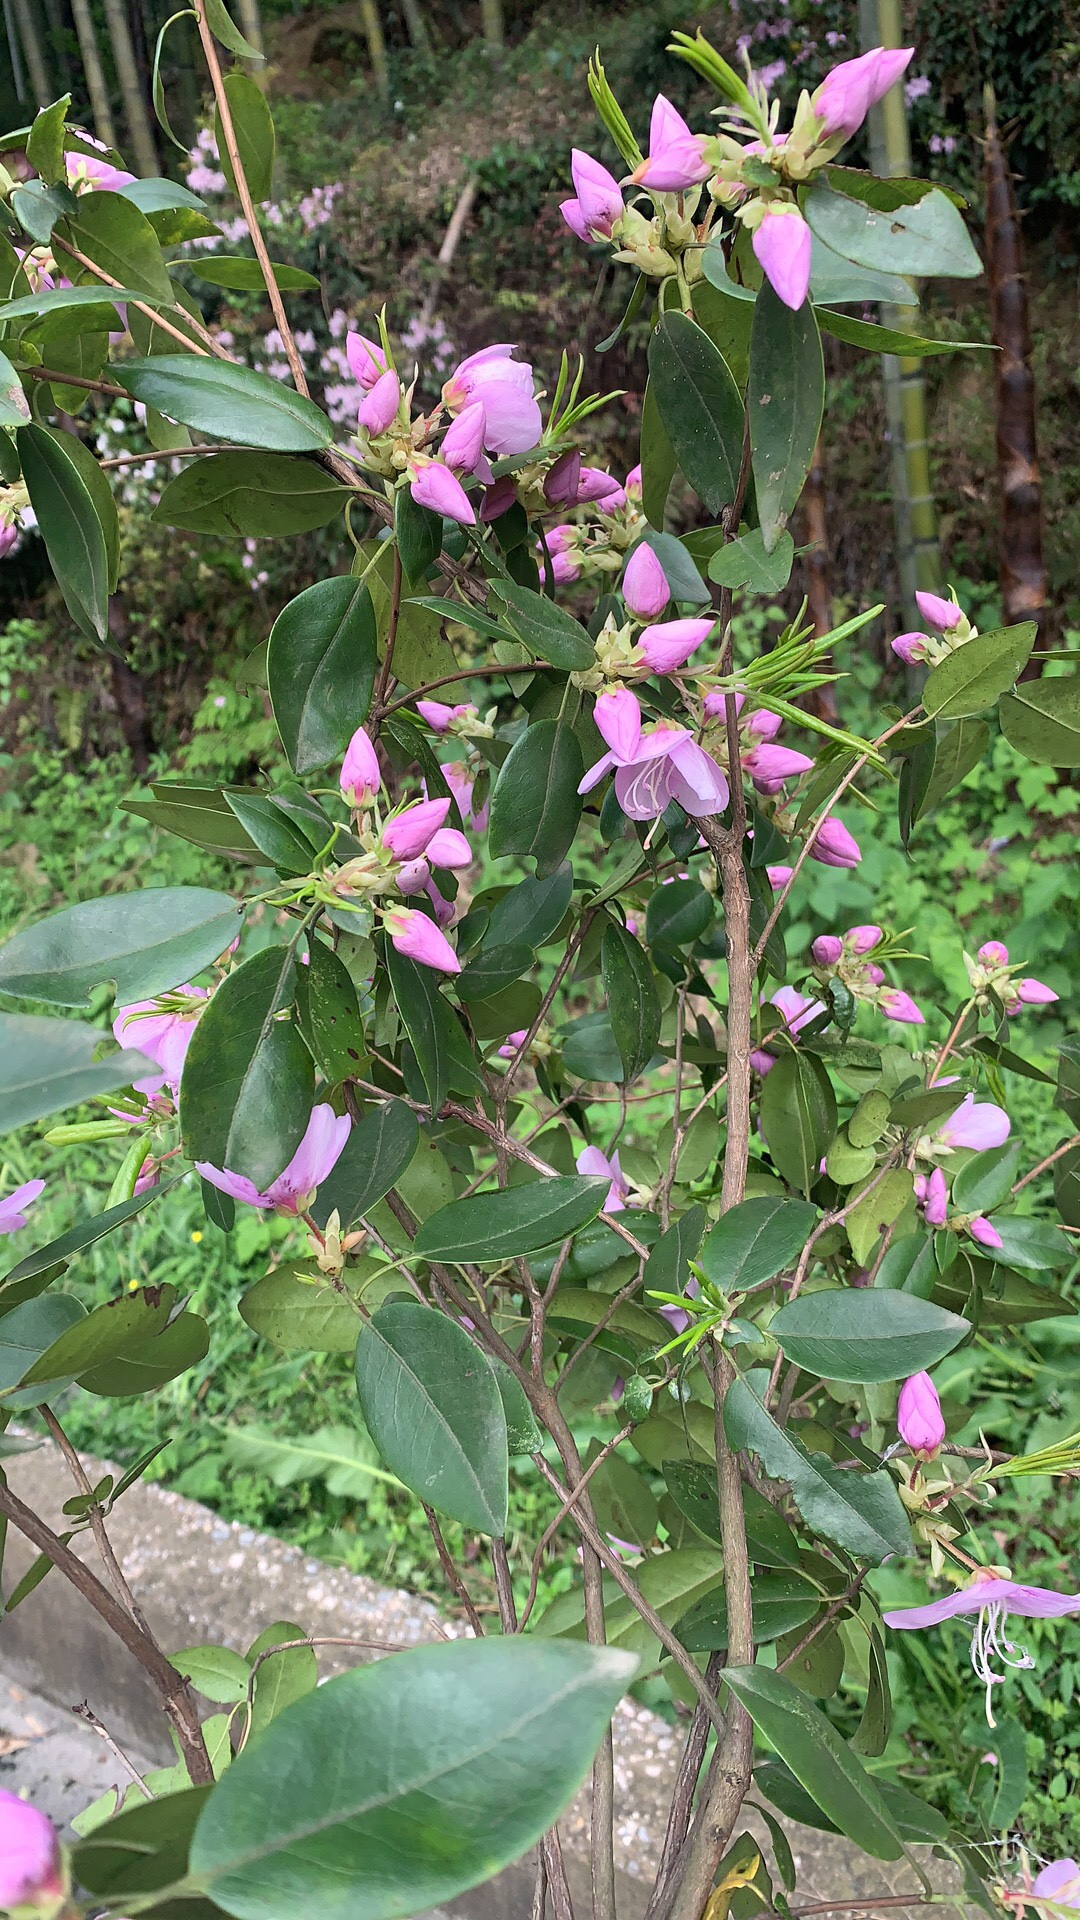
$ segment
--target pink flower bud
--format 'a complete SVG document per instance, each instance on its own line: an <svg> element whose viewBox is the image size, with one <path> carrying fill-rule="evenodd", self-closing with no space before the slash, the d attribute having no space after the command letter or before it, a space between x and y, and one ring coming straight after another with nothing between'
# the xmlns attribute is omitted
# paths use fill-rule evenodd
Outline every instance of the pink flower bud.
<svg viewBox="0 0 1080 1920"><path fill-rule="evenodd" d="M735 716L739 717L745 704L746 697L745 693L714 690L706 694L703 703L704 713L711 718L727 719L728 703L732 703Z"/></svg>
<svg viewBox="0 0 1080 1920"><path fill-rule="evenodd" d="M627 496L635 499L640 498L642 491L642 470L640 463L628 471L624 481L624 490Z"/></svg>
<svg viewBox="0 0 1080 1920"><path fill-rule="evenodd" d="M948 632L958 624L962 616L961 610L955 601L926 591L918 591L915 596L917 605L920 612L930 626L941 632Z"/></svg>
<svg viewBox="0 0 1080 1920"><path fill-rule="evenodd" d="M976 1216L969 1222L968 1232L976 1242L990 1249L1000 1249L1003 1245L1003 1239L990 1220L983 1216Z"/></svg>
<svg viewBox="0 0 1080 1920"><path fill-rule="evenodd" d="M433 867L441 869L463 869L471 864L473 856L469 842L462 832L454 828L440 827L433 834L425 850L425 857Z"/></svg>
<svg viewBox="0 0 1080 1920"><path fill-rule="evenodd" d="M774 892L782 892L791 880L794 870L791 866L780 864L766 866L766 872L770 885Z"/></svg>
<svg viewBox="0 0 1080 1920"><path fill-rule="evenodd" d="M483 453L486 422L485 408L482 401L476 400L466 406L451 424L444 437L440 451L442 459L447 466L458 471L471 473L476 467Z"/></svg>
<svg viewBox="0 0 1080 1920"><path fill-rule="evenodd" d="M630 613L640 620L654 620L666 607L670 598L670 590L661 562L651 547L642 541L632 552L623 572L621 590L625 606Z"/></svg>
<svg viewBox="0 0 1080 1920"><path fill-rule="evenodd" d="M416 711L430 729L438 735L446 735L457 710L452 706L434 700L417 700Z"/></svg>
<svg viewBox="0 0 1080 1920"><path fill-rule="evenodd" d="M504 1043L497 1049L498 1057L508 1059L513 1058L526 1038L528 1033L527 1027L511 1032Z"/></svg>
<svg viewBox="0 0 1080 1920"><path fill-rule="evenodd" d="M817 937L812 944L811 952L815 963L822 967L834 966L843 957L844 945L843 941L838 935L823 935Z"/></svg>
<svg viewBox="0 0 1080 1920"><path fill-rule="evenodd" d="M997 968L1008 966L1009 961L1008 948L1001 941L990 941L985 943L978 949L977 958L988 967Z"/></svg>
<svg viewBox="0 0 1080 1920"><path fill-rule="evenodd" d="M358 424L374 437L385 433L396 418L401 400L401 387L397 373L391 369L382 375L366 395L358 410Z"/></svg>
<svg viewBox="0 0 1080 1920"><path fill-rule="evenodd" d="M610 497L621 491L616 480L609 474L603 470L591 467L582 467L574 504L581 505L601 501L607 502Z"/></svg>
<svg viewBox="0 0 1080 1920"><path fill-rule="evenodd" d="M21 533L17 525L0 525L0 559L6 558L18 542Z"/></svg>
<svg viewBox="0 0 1080 1920"><path fill-rule="evenodd" d="M593 718L599 732L617 761L630 761L637 752L641 735L641 711L637 700L629 689L621 688L600 695L595 702Z"/></svg>
<svg viewBox="0 0 1080 1920"><path fill-rule="evenodd" d="M850 869L858 865L861 860L861 850L851 834L841 821L835 816L827 816L810 848L810 857L824 865Z"/></svg>
<svg viewBox="0 0 1080 1920"><path fill-rule="evenodd" d="M343 796L352 807L360 808L366 805L378 794L381 784L379 765L374 746L361 725L353 735L345 754L340 775L340 785Z"/></svg>
<svg viewBox="0 0 1080 1920"><path fill-rule="evenodd" d="M753 712L745 723L745 731L754 735L760 740L774 741L783 724L780 716L762 708ZM736 696L741 700L742 696Z"/></svg>
<svg viewBox="0 0 1080 1920"><path fill-rule="evenodd" d="M558 457L544 479L544 497L551 506L569 507L576 502L581 473L581 459L579 450L573 449Z"/></svg>
<svg viewBox="0 0 1080 1920"><path fill-rule="evenodd" d="M920 664L926 660L928 636L918 631L910 631L895 637L891 643L892 651L906 664L910 666Z"/></svg>
<svg viewBox="0 0 1080 1920"><path fill-rule="evenodd" d="M640 636L640 646L650 668L657 673L669 673L682 666L690 656L715 630L716 620L712 616L703 618L685 618L647 627Z"/></svg>
<svg viewBox="0 0 1080 1920"><path fill-rule="evenodd" d="M913 49L896 49L875 48L858 57L841 63L830 72L811 97L811 103L817 116L824 124L828 134L848 139L858 130L871 106L882 98L906 69L913 55Z"/></svg>
<svg viewBox="0 0 1080 1920"><path fill-rule="evenodd" d="M505 475L486 487L483 494L479 517L482 522L489 523L499 518L515 505L517 497L513 476Z"/></svg>
<svg viewBox="0 0 1080 1920"><path fill-rule="evenodd" d="M47 1816L18 1796L6 1790L0 1790L0 1907L44 1907L59 1899L64 1890L61 1855L57 1833Z"/></svg>
<svg viewBox="0 0 1080 1920"><path fill-rule="evenodd" d="M929 1457L935 1454L947 1435L936 1388L927 1373L921 1372L906 1380L900 1391L897 1413L897 1425L902 1439L913 1452Z"/></svg>
<svg viewBox="0 0 1080 1920"><path fill-rule="evenodd" d="M916 1024L925 1024L924 1017L911 997L904 991L894 988L886 988L880 994L878 1003L889 1018L899 1023Z"/></svg>
<svg viewBox="0 0 1080 1920"><path fill-rule="evenodd" d="M778 793L786 782L811 769L814 764L811 758L795 750L765 741L743 756L742 763L746 771L750 774L756 789L763 794L770 795Z"/></svg>
<svg viewBox="0 0 1080 1920"><path fill-rule="evenodd" d="M442 826L451 804L448 796L414 803L389 820L383 828L382 845L395 859L406 862L414 860L424 853L437 829Z"/></svg>
<svg viewBox="0 0 1080 1920"><path fill-rule="evenodd" d="M590 243L592 235L588 227L579 201L574 198L560 203L559 210L565 223L576 238L585 243Z"/></svg>
<svg viewBox="0 0 1080 1920"><path fill-rule="evenodd" d="M469 498L460 482L447 466L436 460L428 459L421 464L417 459L410 482L410 493L417 504L427 507L439 515L465 525L475 524L475 514Z"/></svg>
<svg viewBox="0 0 1080 1920"><path fill-rule="evenodd" d="M404 956L432 969L452 974L461 972L461 965L453 948L441 930L427 914L416 909L394 906L384 913L384 925L395 949Z"/></svg>
<svg viewBox="0 0 1080 1920"><path fill-rule="evenodd" d="M770 210L752 234L753 251L768 281L780 299L792 310L799 310L806 299L809 283L811 255L811 231L801 214L793 206L789 214Z"/></svg>
<svg viewBox="0 0 1080 1920"><path fill-rule="evenodd" d="M871 950L880 943L883 937L883 930L874 924L858 925L849 931L846 937L846 945L852 954L860 956Z"/></svg>
<svg viewBox="0 0 1080 1920"><path fill-rule="evenodd" d="M395 875L395 882L399 891L403 896L410 897L425 891L431 882L431 868L427 858L419 857L400 866Z"/></svg>
<svg viewBox="0 0 1080 1920"><path fill-rule="evenodd" d="M571 156L571 173L586 239L598 236L610 238L613 225L622 215L624 210L622 190L612 174L598 161L584 151L573 149Z"/></svg>
<svg viewBox="0 0 1080 1920"><path fill-rule="evenodd" d="M388 368L387 356L381 345L356 332L350 332L346 339L346 354L350 370L356 383L368 390L372 389Z"/></svg>
<svg viewBox="0 0 1080 1920"><path fill-rule="evenodd" d="M705 180L710 170L709 162L705 159L703 138L693 134L686 121L663 95L658 95L653 106L650 130L650 153L631 176L634 182L657 192L681 192Z"/></svg>
<svg viewBox="0 0 1080 1920"><path fill-rule="evenodd" d="M1020 1001L1030 1005L1046 1005L1057 1001L1060 997L1048 986L1031 977L1024 977L1017 981L1017 989Z"/></svg>
<svg viewBox="0 0 1080 1920"><path fill-rule="evenodd" d="M886 977L882 967L869 963L864 969L864 974L868 983L873 986L880 986L884 984Z"/></svg>

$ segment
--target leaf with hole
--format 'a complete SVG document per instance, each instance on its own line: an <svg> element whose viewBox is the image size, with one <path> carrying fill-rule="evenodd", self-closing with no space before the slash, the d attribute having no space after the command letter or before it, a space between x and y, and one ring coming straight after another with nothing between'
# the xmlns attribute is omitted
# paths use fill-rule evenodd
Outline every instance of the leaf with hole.
<svg viewBox="0 0 1080 1920"><path fill-rule="evenodd" d="M882 211L821 184L811 185L804 202L805 218L816 236L845 259L867 268L916 277L972 278L982 273L982 266L960 212L940 189L934 189L914 204Z"/></svg>

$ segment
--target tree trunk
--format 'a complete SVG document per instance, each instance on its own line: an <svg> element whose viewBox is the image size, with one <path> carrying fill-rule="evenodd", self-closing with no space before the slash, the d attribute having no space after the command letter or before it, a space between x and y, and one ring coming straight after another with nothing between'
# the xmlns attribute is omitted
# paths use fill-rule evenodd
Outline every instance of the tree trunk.
<svg viewBox="0 0 1080 1920"><path fill-rule="evenodd" d="M984 90L985 122L986 267L990 298L992 341L999 351L994 356L997 460L999 489L999 573L1005 625L1034 619L1041 629L1046 614L1046 580L1043 557L1041 484L1038 461L1035 388L1031 364L1031 340L1022 233L1014 188L999 134L993 88L988 83ZM1024 677L1037 677L1042 663L1029 661Z"/></svg>
<svg viewBox="0 0 1080 1920"><path fill-rule="evenodd" d="M819 436L812 464L800 498L802 543L809 547L803 563L809 614L813 624L814 638L820 638L831 630L833 623L832 585L822 440ZM814 689L807 697L811 710L823 719L835 724L837 717L835 693L831 684Z"/></svg>
<svg viewBox="0 0 1080 1920"><path fill-rule="evenodd" d="M141 777L146 776L155 745L150 720L150 711L142 678L131 666L127 658L113 656L110 662L112 688L119 724L136 773ZM109 634L126 656L131 630L121 594L114 594L109 601Z"/></svg>
<svg viewBox="0 0 1080 1920"><path fill-rule="evenodd" d="M501 50L505 47L505 25L502 0L480 0L482 32L485 43L492 49Z"/></svg>
<svg viewBox="0 0 1080 1920"><path fill-rule="evenodd" d="M414 49L419 52L429 52L431 43L422 7L421 0L402 0L402 11L410 41Z"/></svg>
<svg viewBox="0 0 1080 1920"><path fill-rule="evenodd" d="M41 110L51 104L53 95L43 47L38 30L36 11L29 0L14 0L14 10L31 89L37 108Z"/></svg>
<svg viewBox="0 0 1080 1920"><path fill-rule="evenodd" d="M359 9L363 30L367 43L373 77L378 91L384 95L389 92L389 76L385 40L376 0L359 0Z"/></svg>
<svg viewBox="0 0 1080 1920"><path fill-rule="evenodd" d="M48 25L48 36L53 56L54 70L59 73L62 87L69 90L73 76L66 40L66 31L59 0L45 0L45 13Z"/></svg>
<svg viewBox="0 0 1080 1920"><path fill-rule="evenodd" d="M17 32L12 0L2 0L4 17L5 33L8 45L13 84L16 100L21 106L26 97L26 84L22 61L22 55Z"/></svg>
<svg viewBox="0 0 1080 1920"><path fill-rule="evenodd" d="M71 8L79 44L87 90L96 134L106 147L115 148L117 143L115 126L95 28L88 0L71 0Z"/></svg>
<svg viewBox="0 0 1080 1920"><path fill-rule="evenodd" d="M882 356L893 478L892 483L899 576L906 620L918 625L915 589L940 591L943 577L929 462L925 386L921 360ZM898 81L869 117L872 171L886 178L910 174L911 162L907 117L902 83ZM900 0L859 0L860 37L864 53L877 46L898 47L903 43ZM882 305L880 316L885 327L913 331L912 309Z"/></svg>
<svg viewBox="0 0 1080 1920"><path fill-rule="evenodd" d="M263 57L262 61L250 63L250 76L264 94L268 89L268 73L265 61L265 40L259 0L239 0L238 11L240 28L245 38Z"/></svg>
<svg viewBox="0 0 1080 1920"><path fill-rule="evenodd" d="M123 0L104 0L104 10L111 47L131 142L131 154L137 171L142 177L158 175L160 169L147 106L140 83L136 58Z"/></svg>

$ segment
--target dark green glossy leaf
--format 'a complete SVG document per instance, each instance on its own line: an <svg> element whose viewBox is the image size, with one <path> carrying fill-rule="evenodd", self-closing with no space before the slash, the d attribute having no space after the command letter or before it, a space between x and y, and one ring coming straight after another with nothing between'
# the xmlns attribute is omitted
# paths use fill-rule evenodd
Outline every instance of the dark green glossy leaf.
<svg viewBox="0 0 1080 1920"><path fill-rule="evenodd" d="M24 1301L0 1319L0 1392L4 1408L9 1410L38 1405L56 1393L61 1382L54 1381L39 1388L31 1386L19 1391L19 1384L38 1358L69 1329L86 1320L86 1309L70 1295L49 1291L41 1297Z"/></svg>
<svg viewBox="0 0 1080 1920"><path fill-rule="evenodd" d="M776 1062L764 1082L760 1102L761 1126L774 1161L786 1181L808 1193L818 1178L820 1162L825 1155L836 1128L835 1098L827 1073L819 1060L804 1052L784 1054Z"/></svg>
<svg viewBox="0 0 1080 1920"><path fill-rule="evenodd" d="M646 384L641 416L640 445L642 476L642 507L650 524L659 531L663 528L668 494L677 465L676 456L660 415L653 383L650 378Z"/></svg>
<svg viewBox="0 0 1080 1920"><path fill-rule="evenodd" d="M869 1635L867 1651L868 1669L867 1695L859 1725L852 1741L855 1751L868 1757L878 1757L885 1751L891 1728L892 1707L891 1690L884 1641L879 1626L873 1621L869 1626Z"/></svg>
<svg viewBox="0 0 1080 1920"><path fill-rule="evenodd" d="M225 75L224 85L240 162L252 196L256 203L268 200L271 191L275 152L275 135L273 119L264 93L252 77L242 72L232 72ZM236 179L219 112L215 110L215 138L221 166L231 187L236 191Z"/></svg>
<svg viewBox="0 0 1080 1920"><path fill-rule="evenodd" d="M230 789L195 786L177 782L159 782L152 785L153 801L124 800L123 809L196 845L220 853L256 855L257 849L229 805L227 795L230 791L255 793L255 789Z"/></svg>
<svg viewBox="0 0 1080 1920"><path fill-rule="evenodd" d="M493 582L493 591L506 606L505 623L526 648L537 658L567 672L587 669L595 666L595 648L586 630L551 599L508 581Z"/></svg>
<svg viewBox="0 0 1080 1920"><path fill-rule="evenodd" d="M442 517L413 499L410 488L398 488L394 495L394 533L406 581L420 586L439 555L442 545Z"/></svg>
<svg viewBox="0 0 1080 1920"><path fill-rule="evenodd" d="M430 968L418 965L386 944L386 963L397 1008L414 1050L433 1116L438 1113L449 1091L470 1092L483 1087L483 1076L470 1043L450 1004L439 991L439 975Z"/></svg>
<svg viewBox="0 0 1080 1920"><path fill-rule="evenodd" d="M314 453L326 447L332 438L329 420L312 402L264 374L235 363L184 354L164 355L118 364L115 376L133 397L170 418L220 439L283 453Z"/></svg>
<svg viewBox="0 0 1080 1920"><path fill-rule="evenodd" d="M813 233L844 258L869 268L918 277L972 278L982 273L982 266L960 213L943 192L935 188L914 204L883 212L826 186L814 184L805 196L804 213Z"/></svg>
<svg viewBox="0 0 1080 1920"><path fill-rule="evenodd" d="M263 292L265 284L260 264L253 257L215 255L200 259L194 258L186 263L199 279L207 283L224 289ZM280 291L318 290L319 282L315 276L295 267L275 262L272 268Z"/></svg>
<svg viewBox="0 0 1080 1920"><path fill-rule="evenodd" d="M963 644L930 672L923 689L923 705L928 714L944 719L976 714L995 704L1001 694L1015 683L1032 650L1037 631L1035 622L1025 622L1020 625L979 635Z"/></svg>
<svg viewBox="0 0 1080 1920"><path fill-rule="evenodd" d="M682 313L664 313L649 345L649 389L654 395L661 420L682 472L710 512L717 513L735 499L740 465L743 433L743 399L722 355L705 333Z"/></svg>
<svg viewBox="0 0 1080 1920"><path fill-rule="evenodd" d="M185 464L183 470L167 482L152 516L155 521L195 532L222 535L230 538L253 537L275 538L324 526L340 513L349 493L332 475L312 461L276 455L230 452L205 456Z"/></svg>
<svg viewBox="0 0 1080 1920"><path fill-rule="evenodd" d="M80 1022L0 1012L0 1133L5 1133L68 1107L125 1086L157 1069L137 1048L108 1052L100 1059L94 1059L104 1037L100 1029Z"/></svg>
<svg viewBox="0 0 1080 1920"><path fill-rule="evenodd" d="M108 190L93 190L77 195L75 211L63 221L56 234L57 257L64 261L63 245L66 241L109 274L119 287L137 289L139 296L150 295L171 305L175 296L158 239L146 215L130 200Z"/></svg>
<svg viewBox="0 0 1080 1920"><path fill-rule="evenodd" d="M241 1316L252 1329L285 1349L316 1352L353 1353L362 1323L358 1309L322 1275L298 1262L275 1268L249 1288L238 1303Z"/></svg>
<svg viewBox="0 0 1080 1920"><path fill-rule="evenodd" d="M551 939L563 922L573 894L574 878L572 868L566 864L543 878L527 877L508 890L493 906L484 937L484 944L491 947L524 944L536 951Z"/></svg>
<svg viewBox="0 0 1080 1920"><path fill-rule="evenodd" d="M260 1191L270 1185L292 1158L306 1129L312 1108L315 1070L295 1019L296 965L292 949L274 946L254 955L226 977L213 996L197 1026L185 1060L180 1097L181 1129L186 1157L251 1179Z"/></svg>
<svg viewBox="0 0 1080 1920"><path fill-rule="evenodd" d="M963 351L994 351L992 342L957 341L931 338L922 334L899 331L820 308L817 317L822 330L847 343L869 351L909 358L917 358Z"/></svg>
<svg viewBox="0 0 1080 1920"><path fill-rule="evenodd" d="M1001 702L999 713L1002 730L1010 744L1037 764L1072 767L1080 765L1080 675L1071 674L1026 682L1016 693L1006 695Z"/></svg>
<svg viewBox="0 0 1080 1920"><path fill-rule="evenodd" d="M673 1293L685 1291L689 1275L689 1262L697 1256L705 1223L705 1211L700 1205L694 1204L662 1233L650 1252L644 1271L643 1288L646 1300L650 1292Z"/></svg>
<svg viewBox="0 0 1080 1920"><path fill-rule="evenodd" d="M930 812L958 788L963 779L983 759L989 740L989 728L984 720L969 717L961 720L952 728L938 736L932 771L922 796L921 812Z"/></svg>
<svg viewBox="0 0 1080 1920"><path fill-rule="evenodd" d="M59 1264L66 1265L74 1256L141 1212L157 1198L163 1189L156 1187L119 1204L88 1220L82 1221L22 1260L5 1275L0 1287L0 1313L9 1290Z"/></svg>
<svg viewBox="0 0 1080 1920"><path fill-rule="evenodd" d="M460 1000L469 1001L489 999L531 970L535 957L532 948L522 943L508 946L485 947L465 968L455 982L455 989Z"/></svg>
<svg viewBox="0 0 1080 1920"><path fill-rule="evenodd" d="M163 1330L176 1300L175 1287L161 1286L125 1293L96 1308L69 1327L50 1343L22 1376L22 1384L29 1386L73 1378L144 1343Z"/></svg>
<svg viewBox="0 0 1080 1920"><path fill-rule="evenodd" d="M540 1838L576 1792L636 1662L625 1654L568 1643L492 1638L423 1648L354 1670L319 1688L285 1711L228 1769L197 1824L189 1864L196 1883L211 1893L216 1906L243 1920L380 1920L425 1910L490 1877Z"/></svg>
<svg viewBox="0 0 1080 1920"><path fill-rule="evenodd" d="M649 944L671 947L689 946L706 932L712 921L714 912L714 899L697 881L677 879L659 888L650 896L646 912L645 937Z"/></svg>
<svg viewBox="0 0 1080 1920"><path fill-rule="evenodd" d="M714 552L708 563L709 578L720 585L748 592L774 595L782 591L789 580L794 559L794 543L787 531L781 531L767 552L762 529L754 529L745 535L731 540Z"/></svg>
<svg viewBox="0 0 1080 1920"><path fill-rule="evenodd" d="M561 722L549 718L529 725L503 763L491 799L490 826L490 852L495 859L515 855L535 857L539 876L552 875L562 864L574 840L583 804L577 789L585 771L582 752L572 728Z"/></svg>
<svg viewBox="0 0 1080 1920"><path fill-rule="evenodd" d="M508 1493L508 1440L502 1397L490 1363L462 1326L435 1309L410 1302L383 1306L364 1324L356 1350L356 1383L365 1424L385 1463L422 1501L467 1527L499 1538L506 1530Z"/></svg>
<svg viewBox="0 0 1080 1920"><path fill-rule="evenodd" d="M200 1786L149 1801L140 1800L94 1830L90 1836L79 1841L73 1851L78 1884L92 1894L112 1900L169 1886L185 1875L191 1835L198 1816L210 1796L210 1786Z"/></svg>
<svg viewBox="0 0 1080 1920"><path fill-rule="evenodd" d="M752 1594L754 1645L766 1644L809 1623L822 1606L821 1596L810 1583L791 1574L764 1574L754 1578ZM726 1600L721 1590L697 1602L677 1623L678 1636L689 1653L724 1651L728 1645L728 1612Z"/></svg>
<svg viewBox="0 0 1080 1920"><path fill-rule="evenodd" d="M606 1180L557 1175L501 1191L458 1200L440 1209L419 1229L413 1246L416 1253L430 1259L494 1263L556 1244L593 1220L603 1207L610 1183Z"/></svg>
<svg viewBox="0 0 1080 1920"><path fill-rule="evenodd" d="M413 1160L420 1140L417 1119L402 1100L391 1100L369 1109L355 1126L332 1172L319 1188L312 1215L323 1228L332 1211L338 1211L343 1230L349 1230L389 1191Z"/></svg>
<svg viewBox="0 0 1080 1920"><path fill-rule="evenodd" d="M1005 1266L1036 1272L1041 1272L1069 1264L1074 1257L1075 1248L1061 1229L1048 1221L1009 1215L997 1214L992 1222L1003 1243L1001 1247L986 1249L986 1257Z"/></svg>
<svg viewBox="0 0 1080 1920"><path fill-rule="evenodd" d="M0 991L63 1006L84 1006L92 988L109 980L115 982L118 1002L124 1004L160 993L187 980L222 954L240 930L236 905L229 896L203 888L176 887L115 894L65 908L17 934L0 949Z"/></svg>
<svg viewBox="0 0 1080 1920"><path fill-rule="evenodd" d="M815 453L824 405L825 383L821 343L813 308L807 300L794 312L767 283L760 289L754 311L747 400L753 475L765 553L772 553L799 499Z"/></svg>
<svg viewBox="0 0 1080 1920"><path fill-rule="evenodd" d="M73 437L35 424L20 429L18 443L24 479L52 568L72 618L83 633L102 644L107 639L112 525L103 524L95 496L81 471L81 461L70 451Z"/></svg>
<svg viewBox="0 0 1080 1920"><path fill-rule="evenodd" d="M805 1202L770 1196L745 1201L726 1212L705 1239L697 1262L709 1280L727 1292L746 1291L774 1277L793 1264L804 1247L817 1218L817 1209Z"/></svg>
<svg viewBox="0 0 1080 1920"><path fill-rule="evenodd" d="M986 1214L1007 1199L1018 1175L1025 1148L1021 1140L992 1150L975 1154L955 1175L951 1190L951 1205L956 1212Z"/></svg>
<svg viewBox="0 0 1080 1920"><path fill-rule="evenodd" d="M261 793L226 793L226 801L247 835L264 859L285 875L299 877L311 872L313 849L307 836L272 795Z"/></svg>
<svg viewBox="0 0 1080 1920"><path fill-rule="evenodd" d="M210 1335L206 1322L196 1313L182 1312L157 1336L131 1348L123 1354L81 1374L78 1383L81 1388L100 1397L127 1397L154 1392L204 1359L209 1351Z"/></svg>
<svg viewBox="0 0 1080 1920"><path fill-rule="evenodd" d="M905 1291L843 1288L802 1294L779 1309L770 1323L770 1334L780 1343L787 1357L818 1377L863 1383L902 1379L929 1368L954 1349L970 1331L969 1322Z"/></svg>
<svg viewBox="0 0 1080 1920"><path fill-rule="evenodd" d="M613 922L605 928L601 948L601 969L610 1022L623 1066L623 1083L629 1084L639 1077L653 1057L660 1034L662 1011L654 975L640 943L622 927Z"/></svg>
<svg viewBox="0 0 1080 1920"><path fill-rule="evenodd" d="M222 0L204 0L204 9L207 21L214 36L233 53L262 62L264 56L240 32L235 25Z"/></svg>
<svg viewBox="0 0 1080 1920"><path fill-rule="evenodd" d="M301 1031L322 1077L331 1083L359 1075L367 1055L364 1027L356 987L342 959L329 947L318 940L309 941L308 964L297 969L297 1002Z"/></svg>

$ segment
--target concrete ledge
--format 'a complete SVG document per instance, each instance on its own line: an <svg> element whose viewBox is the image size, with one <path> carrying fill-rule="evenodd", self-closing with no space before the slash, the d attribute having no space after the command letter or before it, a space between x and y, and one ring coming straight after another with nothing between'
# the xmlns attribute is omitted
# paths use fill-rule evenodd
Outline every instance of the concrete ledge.
<svg viewBox="0 0 1080 1920"><path fill-rule="evenodd" d="M109 1523L110 1539L153 1629L166 1652L211 1641L243 1651L270 1623L292 1619L308 1634L345 1637L359 1644L318 1648L320 1672L325 1678L394 1647L415 1645L464 1630L456 1623L442 1623L433 1604L310 1558L294 1547L222 1519L200 1505L157 1486L138 1484L123 1497ZM155 1693L136 1662L62 1576L53 1571L13 1615L0 1619L0 1668L8 1679L64 1710L85 1699L123 1748L153 1764L173 1757ZM619 1920L640 1920L664 1833L669 1795L681 1745L680 1734L661 1718L627 1700L614 1717ZM913 1891L917 1882L906 1862L894 1868L871 1860L842 1840L786 1822L800 1876L800 1900L858 1900ZM73 1491L67 1469L52 1444L5 1461L6 1476L17 1495L62 1531L61 1506ZM525 1860L451 1905L455 1920L527 1920L532 1906L532 1870ZM588 1806L583 1794L560 1823L571 1886L581 1920L591 1912L587 1891ZM69 1817L70 1807L50 1799L49 1767L36 1766L19 1786L58 1817ZM9 1592L35 1555L11 1527L5 1561L5 1590ZM118 1766L104 1767L95 1747L92 1777L99 1793L122 1776ZM93 1538L84 1534L72 1546L98 1572ZM905 1920L914 1910L888 1907L881 1920ZM744 1823L767 1843L763 1826L751 1813ZM87 1461L92 1480L110 1467ZM0 1694L5 1730L11 1713ZM942 1885L943 1868L934 1863L935 1882Z"/></svg>

